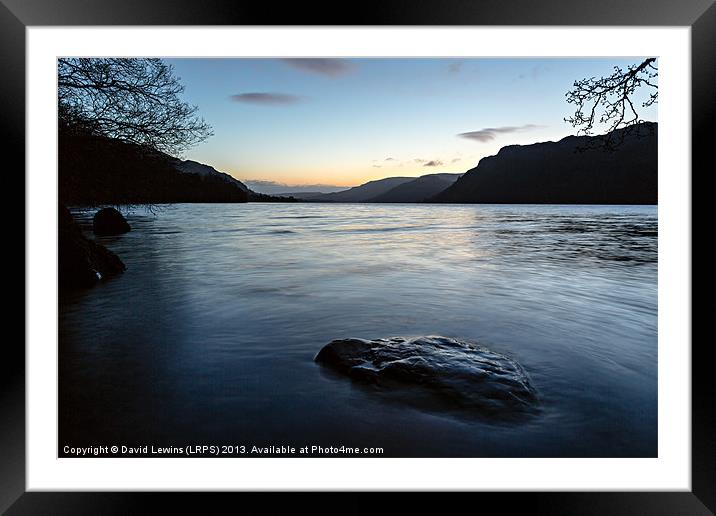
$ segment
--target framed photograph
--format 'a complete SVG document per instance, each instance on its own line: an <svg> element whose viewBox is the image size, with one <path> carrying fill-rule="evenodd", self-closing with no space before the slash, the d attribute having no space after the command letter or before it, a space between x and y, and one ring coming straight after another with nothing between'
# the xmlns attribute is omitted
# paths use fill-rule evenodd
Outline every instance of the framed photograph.
<svg viewBox="0 0 716 516"><path fill-rule="evenodd" d="M582 2L505 2L497 6L458 2L412 6L390 1L351 17L305 8L280 11L222 3L156 2L139 6L2 0L4 150L25 172L25 341L3 365L1 508L11 514L139 513L150 491L187 512L205 507L210 493L334 491L352 493L383 491L470 492L484 506L501 507L509 498L540 514L710 514L716 506L712 408L704 346L691 342L692 170L705 167L707 126L713 108L715 8L709 0L679 4L638 1L605 6ZM203 492L190 500L176 492Z"/></svg>

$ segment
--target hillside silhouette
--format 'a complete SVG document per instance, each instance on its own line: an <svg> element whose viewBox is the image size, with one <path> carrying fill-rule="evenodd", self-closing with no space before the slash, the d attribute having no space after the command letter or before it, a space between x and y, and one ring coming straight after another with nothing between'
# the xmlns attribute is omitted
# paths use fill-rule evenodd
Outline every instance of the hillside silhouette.
<svg viewBox="0 0 716 516"><path fill-rule="evenodd" d="M613 150L600 145L605 136L569 136L557 142L545 142L522 146L514 145L503 147L496 155L483 158L476 167L468 171L450 187L434 197L429 202L451 203L560 204L657 204L658 169L657 164L657 123L642 123L637 130L620 129L608 135L622 143Z"/></svg>
<svg viewBox="0 0 716 516"><path fill-rule="evenodd" d="M255 193L239 181L206 165L190 161L182 161L165 153L106 137L60 129L59 133L58 144L59 199L63 205L82 205L89 206L131 204L192 203L223 203L257 201L282 201L293 200Z"/></svg>

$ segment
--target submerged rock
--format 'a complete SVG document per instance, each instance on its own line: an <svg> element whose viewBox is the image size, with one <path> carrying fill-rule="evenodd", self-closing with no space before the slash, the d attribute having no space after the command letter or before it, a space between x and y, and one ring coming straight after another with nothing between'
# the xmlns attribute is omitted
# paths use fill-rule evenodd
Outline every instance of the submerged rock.
<svg viewBox="0 0 716 516"><path fill-rule="evenodd" d="M58 268L59 282L62 287L73 288L82 288L91 286L102 279L122 272L127 268L118 256L99 244L85 237L69 211L66 207L60 205L58 223Z"/></svg>
<svg viewBox="0 0 716 516"><path fill-rule="evenodd" d="M473 344L441 336L429 336L413 338L397 337L371 340L355 339L334 340L322 348L315 358L316 362L360 382L374 386L379 391L412 404L428 408L465 411L474 415L508 420L538 412L539 403L537 393L525 371L518 363L506 356Z"/></svg>
<svg viewBox="0 0 716 516"><path fill-rule="evenodd" d="M131 230L131 227L121 213L113 207L100 209L94 216L93 221L93 230L95 234L103 236L108 235L116 235L125 233Z"/></svg>

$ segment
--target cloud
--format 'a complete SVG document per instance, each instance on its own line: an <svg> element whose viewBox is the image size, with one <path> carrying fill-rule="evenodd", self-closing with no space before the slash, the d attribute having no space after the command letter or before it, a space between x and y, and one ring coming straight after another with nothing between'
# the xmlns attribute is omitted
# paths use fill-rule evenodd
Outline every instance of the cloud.
<svg viewBox="0 0 716 516"><path fill-rule="evenodd" d="M336 77L349 72L354 68L354 64L346 60L338 58L292 58L280 60L289 66L302 71L332 77Z"/></svg>
<svg viewBox="0 0 716 516"><path fill-rule="evenodd" d="M395 158L391 157L386 157L384 161L395 161Z"/></svg>
<svg viewBox="0 0 716 516"><path fill-rule="evenodd" d="M498 135L528 131L542 127L534 124L527 124L520 126L508 126L492 128L487 128L475 131L460 133L457 136L464 138L483 142L487 142L495 139Z"/></svg>
<svg viewBox="0 0 716 516"><path fill-rule="evenodd" d="M463 64L462 60L457 62L451 63L448 66L448 70L450 73L454 73L456 74L460 72Z"/></svg>
<svg viewBox="0 0 716 516"><path fill-rule="evenodd" d="M372 165L373 168L382 168L381 165Z"/></svg>
<svg viewBox="0 0 716 516"><path fill-rule="evenodd" d="M230 97L231 101L260 105L281 105L294 104L300 101L300 97L293 95L280 93L258 92L251 92L232 95Z"/></svg>
<svg viewBox="0 0 716 516"><path fill-rule="evenodd" d="M457 157L459 158L453 158L451 161L451 163L455 163L461 161L461 158Z"/></svg>
<svg viewBox="0 0 716 516"><path fill-rule="evenodd" d="M443 164L443 162L439 160L431 160L422 165L425 167L435 167L442 166Z"/></svg>
<svg viewBox="0 0 716 516"><path fill-rule="evenodd" d="M416 163L425 163L426 161L426 160L418 158L417 158L413 160Z"/></svg>
<svg viewBox="0 0 716 516"><path fill-rule="evenodd" d="M542 64L538 64L531 67L527 73L523 73L519 74L518 79L525 79L529 77L533 80L539 79L538 78L551 70L549 66Z"/></svg>

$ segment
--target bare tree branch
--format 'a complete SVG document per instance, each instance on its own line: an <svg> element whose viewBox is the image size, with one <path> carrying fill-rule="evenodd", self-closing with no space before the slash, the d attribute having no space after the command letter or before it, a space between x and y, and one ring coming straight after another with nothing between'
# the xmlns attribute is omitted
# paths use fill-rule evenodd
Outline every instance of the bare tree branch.
<svg viewBox="0 0 716 516"><path fill-rule="evenodd" d="M643 86L653 89L647 100L642 103L642 107L648 107L658 102L658 88L657 84L658 70L655 57L651 57L638 64L628 66L626 70L615 65L613 73L606 77L594 78L596 77L585 78L574 82L573 89L565 93L567 102L576 106L575 114L564 119L578 129L577 134L591 135L596 124L607 125L607 132L602 139L604 147L612 150L623 142L625 137L635 128L638 132L643 122L632 100L635 91ZM615 133L618 128L623 130Z"/></svg>
<svg viewBox="0 0 716 516"><path fill-rule="evenodd" d="M197 114L198 108L182 101L180 96L184 89L170 66L159 59L81 58L59 58L58 63L58 103L60 123L68 127L116 139L172 154L178 154L187 148L204 140L213 134L210 126Z"/></svg>

